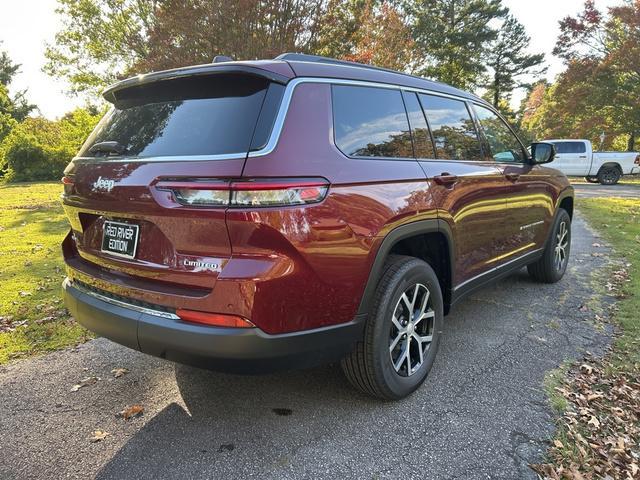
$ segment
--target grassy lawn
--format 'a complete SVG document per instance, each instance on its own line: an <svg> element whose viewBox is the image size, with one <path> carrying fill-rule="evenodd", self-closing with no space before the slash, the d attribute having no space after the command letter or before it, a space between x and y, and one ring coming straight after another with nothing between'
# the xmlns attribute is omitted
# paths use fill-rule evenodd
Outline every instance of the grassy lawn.
<svg viewBox="0 0 640 480"><path fill-rule="evenodd" d="M551 405L561 416L558 421L559 427L548 453L548 463L532 467L544 478L590 479L595 478L638 478L640 451L640 213L640 199L596 199L580 199L579 208L591 224L613 247L617 256L622 259L622 265L612 265L608 282L604 282L603 288L616 295L619 299L612 313L612 319L619 331L614 340L612 348L603 360L588 356L579 364L566 365L548 374L545 383Z"/></svg>
<svg viewBox="0 0 640 480"><path fill-rule="evenodd" d="M60 244L69 228L60 203L61 186L59 182L51 183L31 183L0 186L0 364L17 357L56 349L82 342L89 338L89 333L70 318L61 301L60 288L64 273Z"/></svg>
<svg viewBox="0 0 640 480"><path fill-rule="evenodd" d="M619 295L621 299L614 317L615 321L621 328L621 336L616 339L615 346L616 355L612 358L612 366L626 371L631 371L640 367L640 200L632 199L598 199L580 199L580 209L587 217L590 222L614 248L616 252L626 262L624 281L620 285Z"/></svg>

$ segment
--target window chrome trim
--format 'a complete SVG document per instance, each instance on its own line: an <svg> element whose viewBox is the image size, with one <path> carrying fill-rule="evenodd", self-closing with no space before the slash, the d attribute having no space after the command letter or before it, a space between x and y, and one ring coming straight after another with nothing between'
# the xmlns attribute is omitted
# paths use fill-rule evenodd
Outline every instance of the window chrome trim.
<svg viewBox="0 0 640 480"><path fill-rule="evenodd" d="M148 308L114 299L86 289L76 283L66 279L65 282L71 287L85 294L104 302L120 307L146 314L173 320L180 320L180 317L172 313Z"/></svg>
<svg viewBox="0 0 640 480"><path fill-rule="evenodd" d="M392 84L366 81L318 77L300 77L294 79L288 83L284 93L282 102L273 127L269 140L263 149L251 152L249 152L248 157L257 157L267 155L274 151L278 143L295 89L299 85L305 83L312 83L336 85L343 85L390 89L395 90L429 94L466 102L466 98L431 90Z"/></svg>
<svg viewBox="0 0 640 480"><path fill-rule="evenodd" d="M271 154L277 147L289 109L294 92L297 86L306 83L346 85L388 89L421 93L454 99L465 103L475 101L482 105L481 100L477 100L427 89L394 84L357 80L342 79L327 77L298 77L291 80L287 85L267 143L263 148L253 151L224 154L212 155L181 155L146 157L132 157L114 158L107 161L111 163L163 162L180 160L185 161L206 161L240 159L259 157ZM76 157L71 161L78 162L103 162L107 157Z"/></svg>

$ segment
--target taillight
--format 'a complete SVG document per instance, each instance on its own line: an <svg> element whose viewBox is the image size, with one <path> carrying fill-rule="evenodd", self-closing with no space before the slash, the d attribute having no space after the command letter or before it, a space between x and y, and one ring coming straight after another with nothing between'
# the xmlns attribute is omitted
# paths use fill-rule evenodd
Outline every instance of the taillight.
<svg viewBox="0 0 640 480"><path fill-rule="evenodd" d="M64 190L65 195L70 195L73 193L75 184L73 178L67 176L63 176L61 180L63 184Z"/></svg>
<svg viewBox="0 0 640 480"><path fill-rule="evenodd" d="M326 196L329 185L325 179L259 179L220 181L199 179L174 181L161 181L157 183L156 188L171 191L178 202L184 205L194 206L256 207L285 206L310 204L322 201Z"/></svg>
<svg viewBox="0 0 640 480"><path fill-rule="evenodd" d="M637 165L640 165L640 154L638 156L637 154L635 161L633 162Z"/></svg>
<svg viewBox="0 0 640 480"><path fill-rule="evenodd" d="M180 319L187 322L219 327L236 328L251 328L255 327L251 322L241 317L237 316L203 312L183 309L178 309L176 313Z"/></svg>

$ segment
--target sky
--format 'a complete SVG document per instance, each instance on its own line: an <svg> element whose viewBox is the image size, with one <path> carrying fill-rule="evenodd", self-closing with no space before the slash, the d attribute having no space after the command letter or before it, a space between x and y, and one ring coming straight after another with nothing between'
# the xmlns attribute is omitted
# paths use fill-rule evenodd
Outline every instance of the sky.
<svg viewBox="0 0 640 480"><path fill-rule="evenodd" d="M11 86L12 92L28 89L27 98L38 106L41 114L52 119L58 117L84 102L76 97L71 97L66 94L67 86L63 81L52 78L41 71L46 61L44 54L46 44L54 42L54 35L61 27L60 19L55 15L56 0L0 0L0 43L0 48L7 51L14 62L21 64L21 71L15 78ZM551 80L563 69L562 62L551 55L558 33L558 21L568 15L572 15L581 10L584 0L503 0L503 2L526 28L531 40L531 51L534 53L545 52L548 66L547 78ZM595 0L596 6L601 9L619 3L619 0ZM518 104L523 94L514 95L514 105Z"/></svg>

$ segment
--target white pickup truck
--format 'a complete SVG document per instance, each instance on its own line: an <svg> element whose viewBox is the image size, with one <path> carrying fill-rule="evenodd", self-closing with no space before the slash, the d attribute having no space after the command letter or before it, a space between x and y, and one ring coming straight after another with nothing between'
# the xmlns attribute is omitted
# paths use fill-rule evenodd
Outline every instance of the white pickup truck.
<svg viewBox="0 0 640 480"><path fill-rule="evenodd" d="M559 170L568 176L582 176L588 181L594 183L600 183L604 185L615 185L623 175L640 174L640 154L636 152L594 152L590 140L559 139L545 140L556 145L556 157L549 166Z"/></svg>

